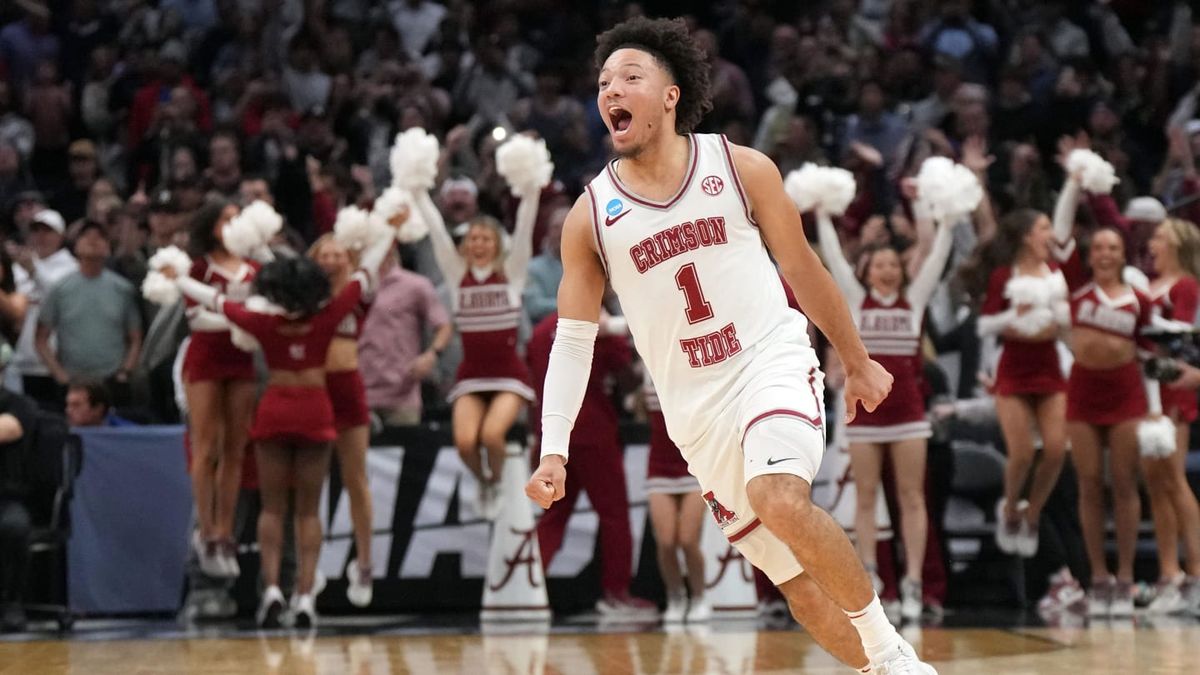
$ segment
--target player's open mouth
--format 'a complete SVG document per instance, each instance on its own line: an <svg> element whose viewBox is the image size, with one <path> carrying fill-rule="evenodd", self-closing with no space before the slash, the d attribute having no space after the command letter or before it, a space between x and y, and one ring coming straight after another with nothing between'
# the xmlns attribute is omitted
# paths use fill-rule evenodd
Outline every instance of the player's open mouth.
<svg viewBox="0 0 1200 675"><path fill-rule="evenodd" d="M620 135L629 130L632 122L632 114L628 111L622 108L614 106L609 108L609 115L611 126L615 135Z"/></svg>

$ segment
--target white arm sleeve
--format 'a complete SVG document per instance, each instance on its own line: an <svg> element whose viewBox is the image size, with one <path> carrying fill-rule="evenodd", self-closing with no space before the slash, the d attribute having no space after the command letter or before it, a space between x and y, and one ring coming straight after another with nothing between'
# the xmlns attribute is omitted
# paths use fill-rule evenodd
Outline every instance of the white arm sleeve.
<svg viewBox="0 0 1200 675"><path fill-rule="evenodd" d="M843 253L838 235L828 214L817 212L818 242L822 257L833 278L846 298L847 302L854 311L858 311L858 307L865 298L865 291L856 276L852 267Z"/></svg>
<svg viewBox="0 0 1200 675"><path fill-rule="evenodd" d="M447 229L445 221L427 192L423 190L418 190L412 193L414 205L425 222L429 224L429 236L435 260L447 284L456 290L466 272L466 263L460 255Z"/></svg>
<svg viewBox="0 0 1200 675"><path fill-rule="evenodd" d="M189 327L192 332L220 332L230 330L230 325L225 316L199 306L188 308L186 313Z"/></svg>
<svg viewBox="0 0 1200 675"><path fill-rule="evenodd" d="M1068 259L1074 247L1073 230L1075 218L1080 198L1080 184L1074 179L1069 177L1064 184L1055 206L1052 220L1054 237L1056 244L1055 255L1060 262Z"/></svg>
<svg viewBox="0 0 1200 675"><path fill-rule="evenodd" d="M190 277L178 277L175 282L183 294L204 307L212 311L219 311L219 302L222 296L216 289Z"/></svg>
<svg viewBox="0 0 1200 675"><path fill-rule="evenodd" d="M909 301L917 315L922 314L924 309L937 287L952 249L954 226L949 223L938 223L932 246L917 275L910 284L906 294Z"/></svg>
<svg viewBox="0 0 1200 675"><path fill-rule="evenodd" d="M585 394L590 376L594 346L599 327L597 323L563 318L558 318L557 331L551 352L543 391L541 456L560 455L566 460L569 453L570 436Z"/></svg>
<svg viewBox="0 0 1200 675"><path fill-rule="evenodd" d="M1016 308L1011 308L1002 312L996 314L980 315L977 321L977 332L979 336L984 337L998 335L1011 326L1017 317Z"/></svg>
<svg viewBox="0 0 1200 675"><path fill-rule="evenodd" d="M516 213L516 220L511 242L511 246L504 264L506 277L511 288L520 293L524 290L528 276L529 262L532 256L533 247L532 236L537 217L541 194L540 190L522 197Z"/></svg>

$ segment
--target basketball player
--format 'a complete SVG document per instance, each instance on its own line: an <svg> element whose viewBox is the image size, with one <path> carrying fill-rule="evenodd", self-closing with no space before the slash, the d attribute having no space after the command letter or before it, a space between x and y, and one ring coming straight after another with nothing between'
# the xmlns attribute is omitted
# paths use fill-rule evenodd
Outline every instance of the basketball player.
<svg viewBox="0 0 1200 675"><path fill-rule="evenodd" d="M780 585L796 616L823 647L859 672L936 674L893 629L848 538L834 520L811 502L811 485L824 449L821 375L801 314L789 310L768 247L804 309L833 343L847 369L845 394L850 412L861 402L873 411L887 395L893 378L869 357L854 328L846 302L804 237L799 214L784 192L779 171L764 154L729 144L722 136L689 134L710 106L708 67L682 21L636 18L615 27L598 38L599 89L597 103L618 158L588 186L565 221L562 246L564 274L558 300L560 320L544 386L542 460L527 486L527 494L544 508L564 495L569 436L587 384L606 278L617 293L636 344L657 389L669 433L683 453L718 524L742 555Z"/></svg>

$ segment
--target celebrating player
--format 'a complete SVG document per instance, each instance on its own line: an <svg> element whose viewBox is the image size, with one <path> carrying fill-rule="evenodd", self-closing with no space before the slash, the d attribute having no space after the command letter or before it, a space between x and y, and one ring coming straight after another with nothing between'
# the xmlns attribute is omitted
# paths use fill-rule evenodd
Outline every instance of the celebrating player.
<svg viewBox="0 0 1200 675"><path fill-rule="evenodd" d="M634 18L598 37L598 106L617 156L577 200L564 225L562 248L564 274L558 301L560 319L544 387L542 461L527 485L527 494L544 508L564 495L569 435L585 391L607 278L617 293L636 344L657 387L669 433L684 454L720 527L743 556L779 584L797 617L819 643L845 663L866 673L936 673L891 626L849 539L830 516L811 502L811 485L824 451L823 377L807 337L805 318L789 309L767 246L805 311L831 340L845 365L847 410L874 410L889 393L892 377L870 358L856 332L845 301L802 234L800 215L784 192L781 175L766 155L727 142L722 136L690 134L710 105L708 66L682 21Z"/></svg>

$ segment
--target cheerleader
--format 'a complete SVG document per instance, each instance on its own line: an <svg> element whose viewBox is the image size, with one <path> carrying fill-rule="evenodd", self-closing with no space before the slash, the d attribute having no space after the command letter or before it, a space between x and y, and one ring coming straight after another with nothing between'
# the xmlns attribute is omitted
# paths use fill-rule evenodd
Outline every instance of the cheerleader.
<svg viewBox="0 0 1200 675"><path fill-rule="evenodd" d="M704 557L701 548L702 528L708 509L700 494L700 483L689 473L687 462L669 437L656 391L649 376L644 374L643 392L651 435L646 483L650 517L657 546L657 562L667 593L667 606L662 618L666 623L701 622L711 619L711 607L704 599L706 581ZM684 556L687 572L687 589L683 583L683 576L679 563L680 552Z"/></svg>
<svg viewBox="0 0 1200 675"><path fill-rule="evenodd" d="M358 366L357 341L370 307L370 297L364 296L338 324L325 362L326 384L332 406L337 437L334 444L342 481L349 498L356 551L356 563L353 570L348 572L347 599L356 606L364 607L370 604L372 596L372 565L371 561L372 509L366 465L366 455L370 439L370 418L363 381ZM339 243L332 234L325 234L309 248L309 255L328 277L335 295L345 288L357 267L357 256Z"/></svg>
<svg viewBox="0 0 1200 675"><path fill-rule="evenodd" d="M998 234L980 249L974 262L964 270L965 275L987 280L977 329L982 338L1000 341L1000 356L994 374L995 407L1007 453L1003 496L996 505L996 543L1003 552L1031 558L1037 552L1040 517L1060 474L1066 457L1066 385L1058 355L1058 338L1069 325L1066 281L1052 258L1053 229L1049 217L1031 209L1019 209L1002 218ZM1035 429L1041 438L1042 456L1036 464ZM1028 483L1028 500L1020 499Z"/></svg>
<svg viewBox="0 0 1200 675"><path fill-rule="evenodd" d="M316 264L305 258L280 259L265 266L255 280L255 291L266 299L265 307L250 308L191 278L179 278L176 282L183 294L210 311L224 315L230 323L246 331L260 342L269 373L267 387L255 411L251 435L255 444L262 505L257 526L265 590L256 620L264 628L279 627L286 608L278 583L283 541L283 524L292 490L298 563L296 589L290 606L297 628L315 627L314 584L322 534L318 513L320 496L330 461L330 444L337 436L324 368L338 324L360 304L363 294L373 289L375 276L392 242L388 237L362 253L361 267L331 300L330 281ZM166 269L163 273L174 277L174 270Z"/></svg>
<svg viewBox="0 0 1200 675"><path fill-rule="evenodd" d="M1067 432L1079 481L1079 514L1092 576L1087 608L1090 616L1133 616L1133 568L1141 506L1137 488L1140 426L1150 417L1161 418L1158 384L1142 376L1138 350L1152 347L1139 333L1151 323L1151 300L1124 281L1125 251L1122 234L1109 228L1093 232L1088 252L1088 270L1084 270L1072 231L1081 188L1080 176L1073 171L1062 189L1053 219L1056 253L1070 291L1071 330L1070 343L1075 359L1067 382ZM1104 504L1105 446L1110 450L1107 464L1111 475L1118 558L1117 576L1111 577L1105 556L1105 521Z"/></svg>
<svg viewBox="0 0 1200 675"><path fill-rule="evenodd" d="M1189 425L1197 419L1197 396L1194 390L1172 388L1164 383L1159 385L1163 412L1175 425L1175 446L1169 456L1142 456L1142 467L1150 500L1159 556L1160 575L1156 597L1147 610L1153 613L1168 614L1184 611L1189 605L1189 596L1200 590L1200 507L1187 481L1184 462L1189 446ZM1149 254L1156 276L1150 287L1153 317L1185 324L1190 329L1196 319L1197 305L1200 300L1200 232L1195 225L1185 220L1168 219L1157 227L1149 242ZM1179 566L1178 546L1181 534L1187 563L1187 575Z"/></svg>
<svg viewBox="0 0 1200 675"><path fill-rule="evenodd" d="M415 191L414 205L421 218L427 223L436 261L451 292L453 314L462 337L463 357L450 395L454 442L465 464L480 482L480 509L485 518L493 518L498 508L497 487L505 458L506 436L519 414L535 398L526 364L517 353L517 333L522 310L522 299L532 247L532 234L541 190L531 190L522 193L511 242L496 219L480 215L470 222L461 250L456 247L427 191ZM486 465L480 450L481 444L487 453Z"/></svg>
<svg viewBox="0 0 1200 675"><path fill-rule="evenodd" d="M951 250L953 227L948 223L939 224L930 252L912 281L908 283L899 251L889 245L868 247L861 257L860 274L856 274L844 255L829 214L817 210L818 236L822 257L846 298L871 358L882 364L895 378L891 394L873 413L860 410L845 431L857 490L856 543L863 562L876 580L876 503L885 449L892 453L900 506L907 574L901 583L902 615L906 620L918 619L922 610L921 572L926 548L927 518L924 490L926 471L926 443L932 433L923 402L923 363L920 348L925 307L937 286ZM931 217L920 198L913 205L917 219L928 221Z"/></svg>
<svg viewBox="0 0 1200 675"><path fill-rule="evenodd" d="M233 345L228 322L189 299L185 299L191 338L186 345L182 369L192 451L191 476L198 521L193 543L202 572L210 577L235 578L239 575L233 527L244 456L256 393L256 377L252 354ZM218 200L204 205L192 218L189 238L194 262L189 276L236 302L245 301L260 265L228 251L223 242L224 226L240 212L236 205Z"/></svg>

